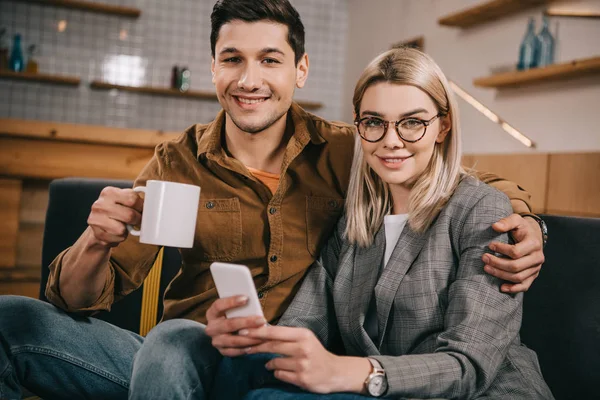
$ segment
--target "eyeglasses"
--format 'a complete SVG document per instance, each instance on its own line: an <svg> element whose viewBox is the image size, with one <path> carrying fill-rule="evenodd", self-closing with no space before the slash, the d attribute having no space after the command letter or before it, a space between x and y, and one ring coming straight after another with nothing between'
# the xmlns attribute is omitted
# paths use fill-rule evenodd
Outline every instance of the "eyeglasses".
<svg viewBox="0 0 600 400"><path fill-rule="evenodd" d="M359 135L366 141L374 143L383 139L389 128L389 124L394 124L396 132L403 141L411 143L417 142L423 138L426 132L426 128L437 118L444 115L440 113L428 120L424 120L413 117L409 117L396 121L388 121L375 117L366 117L355 120L354 124L356 125Z"/></svg>

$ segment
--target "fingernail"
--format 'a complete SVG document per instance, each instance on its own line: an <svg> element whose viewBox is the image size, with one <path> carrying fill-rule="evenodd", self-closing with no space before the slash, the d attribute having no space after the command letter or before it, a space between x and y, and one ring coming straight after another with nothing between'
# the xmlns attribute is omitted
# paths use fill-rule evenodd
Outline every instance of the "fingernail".
<svg viewBox="0 0 600 400"><path fill-rule="evenodd" d="M255 319L255 323L259 325L263 325L266 324L266 320L262 317L259 317Z"/></svg>
<svg viewBox="0 0 600 400"><path fill-rule="evenodd" d="M495 244L491 244L488 246L490 250L495 251L496 251L496 246ZM488 256L487 256L488 258L490 257Z"/></svg>
<svg viewBox="0 0 600 400"><path fill-rule="evenodd" d="M244 352L245 350L245 353L249 354L247 353L250 353L252 351L252 347L249 347L245 348Z"/></svg>
<svg viewBox="0 0 600 400"><path fill-rule="evenodd" d="M240 335L244 336L248 335L249 331L247 329L243 329L239 331L238 330L238 335Z"/></svg>
<svg viewBox="0 0 600 400"><path fill-rule="evenodd" d="M490 256L487 254L486 253L483 257L483 261L487 263L491 262L490 261Z"/></svg>
<svg viewBox="0 0 600 400"><path fill-rule="evenodd" d="M246 303L248 299L248 297L246 296L238 296L237 301L239 303Z"/></svg>
<svg viewBox="0 0 600 400"><path fill-rule="evenodd" d="M493 271L493 270L490 266L486 265L484 267L484 271L488 273L492 273Z"/></svg>

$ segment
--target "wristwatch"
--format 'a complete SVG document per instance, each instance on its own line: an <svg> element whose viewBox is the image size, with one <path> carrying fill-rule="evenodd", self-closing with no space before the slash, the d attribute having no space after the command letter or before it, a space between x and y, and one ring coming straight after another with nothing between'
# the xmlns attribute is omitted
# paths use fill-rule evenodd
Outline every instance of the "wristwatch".
<svg viewBox="0 0 600 400"><path fill-rule="evenodd" d="M370 396L377 397L381 397L387 391L388 387L387 379L385 373L385 371L379 362L375 359L371 358L367 358L370 362L373 368L371 372L367 378L364 383L367 392Z"/></svg>
<svg viewBox="0 0 600 400"><path fill-rule="evenodd" d="M523 217L529 217L535 220L539 225L542 233L543 247L545 247L548 239L548 229L546 223L538 216L534 214L529 213L525 213L520 215Z"/></svg>

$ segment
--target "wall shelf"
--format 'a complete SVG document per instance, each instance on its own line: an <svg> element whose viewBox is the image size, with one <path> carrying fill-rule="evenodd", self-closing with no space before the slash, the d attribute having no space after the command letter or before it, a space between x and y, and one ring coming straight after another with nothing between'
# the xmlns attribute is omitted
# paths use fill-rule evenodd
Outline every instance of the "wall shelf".
<svg viewBox="0 0 600 400"><path fill-rule="evenodd" d="M87 11L104 14L120 16L133 18L137 18L141 15L141 10L133 7L123 6L83 0L14 0L19 2L40 4L43 5L52 6L71 9L75 9Z"/></svg>
<svg viewBox="0 0 600 400"><path fill-rule="evenodd" d="M591 58L575 60L569 62L551 65L546 67L533 69L522 71L509 72L476 79L474 81L475 86L487 88L496 88L519 87L528 84L572 78L594 73L600 73L600 56Z"/></svg>
<svg viewBox="0 0 600 400"><path fill-rule="evenodd" d="M487 22L537 6L548 4L555 0L491 0L438 19L438 24L453 27L468 28L483 23Z"/></svg>
<svg viewBox="0 0 600 400"><path fill-rule="evenodd" d="M0 70L0 79L21 80L35 82L47 83L63 85L70 86L79 86L81 78L77 77L74 77L36 73L16 72L5 70Z"/></svg>
<svg viewBox="0 0 600 400"><path fill-rule="evenodd" d="M193 99L218 100L217 99L216 93L211 91L192 91L182 92L175 89L144 86L130 86L113 84L106 82L95 80L90 83L90 88L98 90L107 90L116 89L130 92L164 96L179 97ZM321 108L323 103L303 101L298 101L299 105L306 109L312 110Z"/></svg>
<svg viewBox="0 0 600 400"><path fill-rule="evenodd" d="M600 9L584 9L570 8L560 7L556 7L550 7L545 10L544 14L550 17L560 17L583 18L600 18Z"/></svg>

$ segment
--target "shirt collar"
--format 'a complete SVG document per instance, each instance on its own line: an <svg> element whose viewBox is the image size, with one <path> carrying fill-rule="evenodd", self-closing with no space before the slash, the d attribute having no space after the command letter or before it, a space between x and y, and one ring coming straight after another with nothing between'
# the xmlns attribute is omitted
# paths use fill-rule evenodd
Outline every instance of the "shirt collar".
<svg viewBox="0 0 600 400"><path fill-rule="evenodd" d="M218 154L222 152L222 132L224 128L225 120L225 111L221 110L213 121L203 130L200 125L196 127L197 154L197 158L206 153ZM294 101L289 110L294 126L294 136L296 141L305 145L310 141L314 144L321 144L327 142L320 134L314 124L312 117L296 103Z"/></svg>

